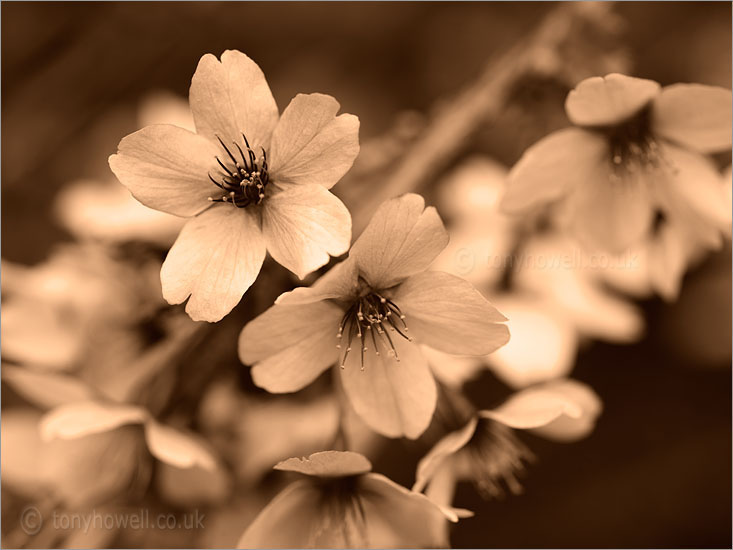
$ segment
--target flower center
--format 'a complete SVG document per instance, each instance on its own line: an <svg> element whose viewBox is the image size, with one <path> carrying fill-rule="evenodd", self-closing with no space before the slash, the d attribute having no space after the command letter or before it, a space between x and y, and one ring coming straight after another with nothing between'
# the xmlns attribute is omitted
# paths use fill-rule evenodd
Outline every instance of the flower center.
<svg viewBox="0 0 733 550"><path fill-rule="evenodd" d="M262 148L262 158L258 160L245 135L242 134L247 153L247 155L237 142L232 142L241 157L241 161L232 153L233 149L228 148L218 135L217 138L227 156L220 159L217 155L216 160L221 169L214 178L210 173L208 178L221 190L222 195L218 197L208 197L211 202L228 202L239 208L244 208L252 204L259 205L265 197L265 188L269 182L269 178L266 151Z"/></svg>
<svg viewBox="0 0 733 550"><path fill-rule="evenodd" d="M358 298L346 311L340 323L337 335L337 348L342 349L342 342L345 336L347 343L341 357L340 365L343 369L347 358L352 349L352 344L356 341L360 347L361 361L361 369L364 370L364 354L368 349L368 340L371 340L376 355L380 357L380 348L386 350L388 356L394 357L396 361L400 361L391 333L412 342L412 339L406 334L409 330L405 321L405 316L394 302L374 291L370 291L364 295Z"/></svg>
<svg viewBox="0 0 733 550"><path fill-rule="evenodd" d="M620 177L640 171L657 165L660 160L660 151L651 128L651 111L648 106L634 116L618 125L603 129L608 139L613 172L615 176Z"/></svg>
<svg viewBox="0 0 733 550"><path fill-rule="evenodd" d="M504 484L514 494L521 494L522 487L516 475L524 470L523 461L532 461L535 457L526 446L519 441L511 429L504 425L490 419L481 419L472 438L464 449L468 454L471 471L478 491L486 498L497 498L504 495Z"/></svg>

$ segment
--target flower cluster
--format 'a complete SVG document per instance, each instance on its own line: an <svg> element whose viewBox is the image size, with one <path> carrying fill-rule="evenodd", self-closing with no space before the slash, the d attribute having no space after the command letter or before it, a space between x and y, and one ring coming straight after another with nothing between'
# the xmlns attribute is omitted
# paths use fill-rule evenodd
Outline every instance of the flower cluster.
<svg viewBox="0 0 733 550"><path fill-rule="evenodd" d="M434 207L411 191L382 201L353 243L351 213L331 189L348 173L359 152L359 120L328 94L298 94L281 113L259 66L245 54L232 50L200 58L188 92L192 122L176 102L175 115L142 118L144 127L122 139L108 166L134 198L98 184L79 183L58 198L56 215L83 244L68 246L34 269L3 262L3 382L38 411L11 412L3 421L3 476L9 485L28 491L28 497L73 510L116 504L156 483L162 497L178 504L224 502L239 515L235 485L262 497L235 521L239 547L440 547L449 545L449 525L473 514L455 506L457 484L468 480L485 500L522 492L521 478L535 456L522 431L561 443L589 437L604 406L591 387L570 378L580 346L591 339L630 344L644 333L644 316L631 299L656 292L673 301L687 269L731 234L730 174L726 184L710 155L731 148L731 95L729 90L693 84L668 85L617 74L583 80L569 94L564 107L572 127L554 132L529 148L511 170L483 155L463 162L437 181ZM373 470L370 457L399 437L414 441L408 448L421 451L410 490ZM469 399L468 383L491 373L502 398ZM237 352L245 383L220 366L230 366L237 332ZM256 292L258 278L272 285L287 279L274 293ZM211 341L232 353L223 359L210 352ZM254 490L275 476L277 490ZM180 411L197 410L195 419Z"/></svg>

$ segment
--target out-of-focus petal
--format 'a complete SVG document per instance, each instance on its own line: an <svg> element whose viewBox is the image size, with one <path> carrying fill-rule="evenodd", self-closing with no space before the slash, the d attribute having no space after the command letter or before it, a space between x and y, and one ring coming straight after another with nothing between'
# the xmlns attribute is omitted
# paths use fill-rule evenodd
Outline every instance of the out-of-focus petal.
<svg viewBox="0 0 733 550"><path fill-rule="evenodd" d="M80 355L85 344L84 337L83 322L70 322L60 314L60 309L54 307L39 296L39 300L3 299L2 312L1 336L0 340L3 357L21 363L35 365L49 370L60 371L69 370L74 366L74 362Z"/></svg>
<svg viewBox="0 0 733 550"><path fill-rule="evenodd" d="M192 80L189 95L189 100L197 132L212 138L219 136L227 144L234 142L242 143L242 133L244 133L253 149L259 153L259 147L267 147L272 132L278 120L278 109L262 71L254 61L239 51L227 50L221 56L221 62L212 54L205 54L200 60Z"/></svg>
<svg viewBox="0 0 733 550"><path fill-rule="evenodd" d="M281 191L268 198L263 206L262 213L263 232L268 250L274 259L302 279L309 273L328 263L330 256L339 256L348 250L351 238L351 216L343 203L325 188L319 185L288 185Z"/></svg>
<svg viewBox="0 0 733 550"><path fill-rule="evenodd" d="M412 491L422 491L431 480L438 470L446 466L445 461L452 455L461 449L468 443L475 433L479 418L473 417L463 428L449 433L436 443L433 447L418 463L416 473L416 480Z"/></svg>
<svg viewBox="0 0 733 550"><path fill-rule="evenodd" d="M441 507L432 502L423 494L408 490L379 474L370 473L363 476L360 481L364 495L362 499L368 538L366 546L376 548L434 548L440 546L436 531L428 527L445 519L454 522L459 520L455 511L447 507Z"/></svg>
<svg viewBox="0 0 733 550"><path fill-rule="evenodd" d="M190 131L195 131L195 127L188 101L184 98L174 93L163 90L157 90L146 95L141 101L138 107L137 120L140 127L143 127L155 124L171 124Z"/></svg>
<svg viewBox="0 0 733 550"><path fill-rule="evenodd" d="M216 460L206 447L192 435L186 434L178 430L149 419L145 424L145 438L151 454L163 462L179 468L190 468L196 466L212 471L216 468Z"/></svg>
<svg viewBox="0 0 733 550"><path fill-rule="evenodd" d="M1 427L1 432L2 445L0 445L3 489L9 488L13 491L32 499L42 494L46 486L45 481L39 475L43 454L45 450L46 443L40 439L38 431L38 422L42 415L33 409L8 408L3 411Z"/></svg>
<svg viewBox="0 0 733 550"><path fill-rule="evenodd" d="M675 84L664 88L653 103L652 120L654 132L683 146L706 153L711 153L730 149L733 129L732 98L730 90L720 87L697 84Z"/></svg>
<svg viewBox="0 0 733 550"><path fill-rule="evenodd" d="M493 352L509 340L509 330L502 322L507 321L505 317L493 306L469 283L450 274L430 271L411 276L394 290L392 299L402 311L411 335L421 342L441 351L449 353L467 355L483 355Z"/></svg>
<svg viewBox="0 0 733 550"><path fill-rule="evenodd" d="M489 222L485 218L491 214L495 215L505 184L508 173L507 167L500 163L486 156L475 156L464 161L444 178L438 186L439 207L442 214L454 218L471 218L472 222L483 223Z"/></svg>
<svg viewBox="0 0 733 550"><path fill-rule="evenodd" d="M317 529L324 521L322 517L323 510L318 505L322 493L308 480L302 480L289 485L267 505L247 528L237 543L237 548L245 549L270 548L340 547L328 538L338 539L339 532L317 533ZM338 540L342 547L345 541Z"/></svg>
<svg viewBox="0 0 733 550"><path fill-rule="evenodd" d="M364 231L351 248L350 255L357 263L362 274L374 289L388 288L407 277L426 269L448 243L448 235L436 210L432 207L425 208L424 199L418 194L406 194L396 198L388 200L381 205Z"/></svg>
<svg viewBox="0 0 733 550"><path fill-rule="evenodd" d="M147 127L127 136L120 141L117 154L110 156L109 165L121 183L127 187L136 199L148 207L179 216L193 216L209 205L208 199L217 189L207 175L215 164L215 157L219 153L215 145L206 138L172 125L155 125Z"/></svg>
<svg viewBox="0 0 733 550"><path fill-rule="evenodd" d="M299 184L320 185L329 189L350 169L359 151L359 120L356 116L348 114L337 115L340 105L332 96L316 94L299 94L293 98L283 113L272 135L270 168L273 180L279 183L286 182Z"/></svg>
<svg viewBox="0 0 733 550"><path fill-rule="evenodd" d="M546 425L535 428L531 432L552 440L569 442L578 440L587 436L593 431L598 417L602 411L602 404L600 399L594 391L586 385L574 380L565 379L550 382L540 387L540 391L550 392L564 397L571 406L567 409L573 413L580 411L579 415L565 413Z"/></svg>
<svg viewBox="0 0 733 550"><path fill-rule="evenodd" d="M265 255L265 243L255 218L249 213L228 204L213 207L188 221L163 263L161 277L163 296L170 304L180 304L190 296L186 310L193 320L218 321L231 311L257 277Z"/></svg>
<svg viewBox="0 0 733 550"><path fill-rule="evenodd" d="M132 424L140 424L146 422L149 416L148 412L138 406L97 402L93 401L83 401L62 405L45 414L41 420L39 428L42 438L47 441L55 438L68 439L79 438L91 434L110 431L121 426Z"/></svg>
<svg viewBox="0 0 733 550"><path fill-rule="evenodd" d="M426 360L417 345L397 336L391 336L399 361L387 353L389 348L380 342L380 356L376 355L371 339L363 340L369 349L363 353L363 371L361 363L360 340L353 343L353 347L340 374L344 389L355 411L368 426L387 437L406 437L412 439L419 437L429 425L436 405L437 393L435 382Z"/></svg>
<svg viewBox="0 0 733 550"><path fill-rule="evenodd" d="M507 324L511 332L511 337L505 345L485 359L498 377L514 388L522 388L537 383L567 375L573 367L577 351L578 339L576 330L559 308L553 307L551 301L520 295L509 295L498 298L495 302L510 319Z"/></svg>
<svg viewBox="0 0 733 550"><path fill-rule="evenodd" d="M593 77L582 81L569 94L566 100L565 107L568 117L574 124L582 126L602 126L613 125L621 122L638 112L660 93L660 85L654 81L613 73L603 77Z"/></svg>
<svg viewBox="0 0 733 550"><path fill-rule="evenodd" d="M667 177L659 182L658 191L661 196L662 206L668 213L670 217L676 217L675 222L685 226L715 247L719 242L721 234L727 233L731 223L731 204L727 197L725 188L722 184L719 173L711 161L702 155L671 145L665 145L662 149L662 154L671 167L665 173Z"/></svg>
<svg viewBox="0 0 733 550"><path fill-rule="evenodd" d="M449 387L460 387L465 383L478 377L480 373L486 370L482 357L470 356L461 356L445 353L437 350L426 345L421 345L421 351L428 361L431 369L438 380Z"/></svg>
<svg viewBox="0 0 733 550"><path fill-rule="evenodd" d="M508 175L506 191L501 202L502 210L509 213L519 213L533 207L551 202L576 189L594 184L597 174L597 168L608 155L608 145L599 135L578 128L567 128L553 133L528 148Z"/></svg>
<svg viewBox="0 0 733 550"><path fill-rule="evenodd" d="M74 402L92 400L93 396L92 390L78 379L70 376L35 371L28 368L23 368L3 364L2 369L2 380L8 383L21 395L33 403L43 408L50 408Z"/></svg>
<svg viewBox="0 0 733 550"><path fill-rule="evenodd" d="M576 394L569 394L561 390L564 386L551 382L544 385L527 388L513 395L500 406L492 410L479 411L479 416L497 421L515 429L525 429L536 428L547 425L562 416L566 416L572 419L580 419L584 411L574 398Z"/></svg>
<svg viewBox="0 0 733 550"><path fill-rule="evenodd" d="M358 267L352 258L348 258L332 268L322 276L310 287L298 287L291 291L283 293L276 299L275 304L280 305L292 305L305 304L328 299L346 299L354 297L358 288Z"/></svg>
<svg viewBox="0 0 733 550"><path fill-rule="evenodd" d="M572 193L564 205L563 215L568 215L563 221L580 241L584 243L589 250L598 250L614 253L621 253L642 241L649 231L653 220L652 198L649 193L649 187L643 179L656 176L647 173L628 175L619 181L611 178L610 164L598 164L596 172Z"/></svg>
<svg viewBox="0 0 733 550"><path fill-rule="evenodd" d="M240 334L239 345L239 356L243 363L254 364L251 373L255 384L273 393L284 393L296 391L306 386L336 361L338 354L336 334L343 311L327 301L308 304L292 306L274 306L246 325Z"/></svg>
<svg viewBox="0 0 733 550"><path fill-rule="evenodd" d="M120 184L104 184L88 181L79 181L62 189L57 197L54 205L56 214L63 225L79 239L96 239L113 242L130 241L150 242L162 246L170 246L186 221L182 218L149 208L140 203Z"/></svg>
<svg viewBox="0 0 733 550"><path fill-rule="evenodd" d="M366 457L358 453L349 451L324 451L315 453L307 457L300 458L294 457L280 462L274 466L275 470L289 471L319 477L342 477L362 474L371 471L372 465Z"/></svg>

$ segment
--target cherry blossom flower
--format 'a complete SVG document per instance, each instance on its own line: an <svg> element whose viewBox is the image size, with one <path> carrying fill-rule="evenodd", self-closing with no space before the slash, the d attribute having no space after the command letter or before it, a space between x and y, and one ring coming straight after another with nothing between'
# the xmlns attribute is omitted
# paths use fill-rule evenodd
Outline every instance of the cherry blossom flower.
<svg viewBox="0 0 733 550"><path fill-rule="evenodd" d="M329 190L349 170L358 152L358 118L347 114L336 116L340 106L334 98L322 94L296 95L281 116L260 68L249 58L238 51L224 51L220 61L210 53L202 57L191 82L189 100L196 128L196 134L172 125L152 125L124 138L109 162L113 172L140 202L154 209L189 218L163 264L161 275L163 297L174 305L188 300L186 310L194 320L218 321L236 305L258 275L267 250L275 260L301 278L328 262L330 255L340 255L349 248L351 222L348 210Z"/></svg>
<svg viewBox="0 0 733 550"><path fill-rule="evenodd" d="M352 247L348 259L335 267L309 288L298 288L279 297L275 305L244 327L240 337L239 354L245 364L253 365L252 378L258 386L275 393L297 391L310 383L331 365L338 364L340 382L355 412L373 429L386 436L416 438L427 428L433 413L437 396L434 379L418 344L422 342L447 353L484 356L505 344L510 337L504 317L470 284L454 275L425 270L447 243L448 237L435 208L426 208L420 195L408 194L382 204L365 230Z"/></svg>
<svg viewBox="0 0 733 550"><path fill-rule="evenodd" d="M238 544L239 548L416 548L444 546L444 541L435 539L432 530L425 528L444 517L455 522L460 517L466 517L470 512L439 507L422 494L409 491L382 475L371 472L371 462L361 454L347 451L325 451L313 454L306 458L291 458L276 465L275 470L299 473L306 477L289 485L267 505L242 535Z"/></svg>
<svg viewBox="0 0 733 550"><path fill-rule="evenodd" d="M601 401L590 388L578 382L565 379L527 388L515 394L497 408L473 413L462 427L445 435L418 464L414 491L421 491L436 480L440 488L440 495L427 493L439 504L448 506L452 498L452 490L457 480L471 480L486 499L503 495L506 486L515 495L523 490L516 476L524 469L524 462L534 459L532 453L513 433L514 429L530 430L549 439L566 442L575 441L590 434L601 411Z"/></svg>
<svg viewBox="0 0 733 550"><path fill-rule="evenodd" d="M730 222L730 202L726 198L716 169L706 154L731 149L731 92L726 89L695 84L676 84L662 88L654 81L615 74L583 80L568 96L565 105L567 116L575 126L555 132L528 149L510 173L503 207L507 212L526 213L539 206L557 203L556 219L591 249L621 252L640 242L655 229L655 220L670 218L693 233L709 247L718 246Z"/></svg>

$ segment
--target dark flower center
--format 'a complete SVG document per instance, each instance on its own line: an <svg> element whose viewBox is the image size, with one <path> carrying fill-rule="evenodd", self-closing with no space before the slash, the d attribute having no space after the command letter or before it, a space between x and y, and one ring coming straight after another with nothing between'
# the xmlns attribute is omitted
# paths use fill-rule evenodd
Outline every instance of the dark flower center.
<svg viewBox="0 0 733 550"><path fill-rule="evenodd" d="M266 151L261 147L262 155L259 162L244 133L242 135L247 154L238 143L233 142L233 146L239 154L241 161L235 156L232 149L228 148L219 136L216 137L227 155L222 160L217 155L216 160L221 169L214 178L210 173L208 178L221 190L222 195L218 197L208 197L211 202L228 202L239 208L244 208L252 204L259 205L265 197L265 189L269 181Z"/></svg>
<svg viewBox="0 0 733 550"><path fill-rule="evenodd" d="M352 344L356 341L360 347L361 361L361 369L364 370L364 353L368 351L368 346L372 345L377 356L381 354L380 349L385 350L388 356L394 357L396 361L400 361L391 333L412 342L410 337L406 334L409 330L405 321L405 316L393 301L381 295L376 291L369 290L355 301L346 311L341 320L337 335L337 348L342 349L342 343L345 336L346 346L341 355L340 365L343 369L347 358L352 349Z"/></svg>
<svg viewBox="0 0 733 550"><path fill-rule="evenodd" d="M313 526L308 542L308 547L318 547L323 545L324 539L333 540L334 533L340 535L342 546L350 548L368 547L368 541L366 515L362 498L362 490L359 484L359 476L345 476L347 477L325 478L316 479L312 481L319 490L319 499L316 505L319 511L318 516L320 520L317 525Z"/></svg>
<svg viewBox="0 0 733 550"><path fill-rule="evenodd" d="M657 165L661 159L659 148L652 131L651 120L651 107L646 107L632 117L617 125L601 129L608 139L610 155L613 170L613 174L619 177L639 171Z"/></svg>
<svg viewBox="0 0 733 550"><path fill-rule="evenodd" d="M524 470L523 462L533 460L534 456L528 448L518 440L512 429L491 419L481 418L478 423L476 430L472 438L463 450L468 456L474 482L478 491L485 498L496 498L504 496L504 485L514 494L522 493L522 487L516 475Z"/></svg>

